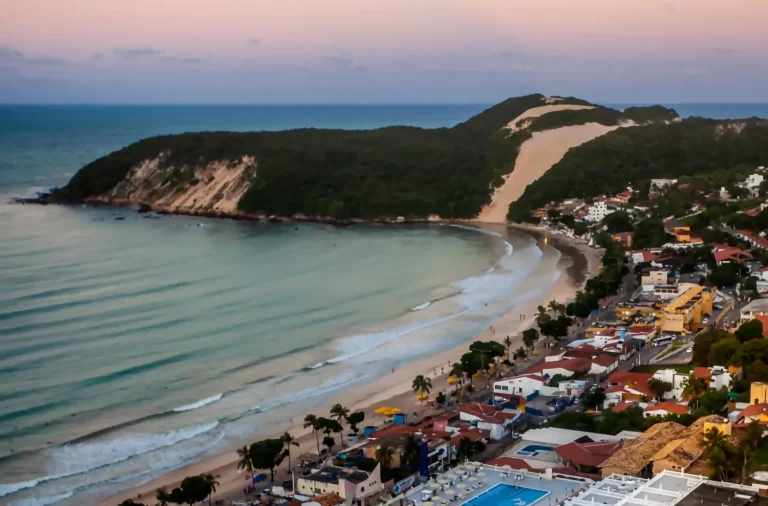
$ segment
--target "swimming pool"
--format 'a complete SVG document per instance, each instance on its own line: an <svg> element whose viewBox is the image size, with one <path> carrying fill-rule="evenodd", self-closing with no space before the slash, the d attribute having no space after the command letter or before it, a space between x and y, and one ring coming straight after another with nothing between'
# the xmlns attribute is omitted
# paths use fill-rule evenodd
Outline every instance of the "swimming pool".
<svg viewBox="0 0 768 506"><path fill-rule="evenodd" d="M516 455L521 456L535 456L543 452L553 452L553 447L541 445L528 445L518 451L517 451Z"/></svg>
<svg viewBox="0 0 768 506"><path fill-rule="evenodd" d="M548 494L549 492L505 484L498 484L489 490L464 504L463 506L528 506L536 502Z"/></svg>

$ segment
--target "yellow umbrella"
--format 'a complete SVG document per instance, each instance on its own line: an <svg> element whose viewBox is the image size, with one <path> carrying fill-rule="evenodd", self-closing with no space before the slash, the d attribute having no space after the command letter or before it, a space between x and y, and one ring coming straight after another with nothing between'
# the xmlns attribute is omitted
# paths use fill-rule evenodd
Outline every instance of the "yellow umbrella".
<svg viewBox="0 0 768 506"><path fill-rule="evenodd" d="M454 384L457 380L453 377L449 377L445 380L450 384Z"/></svg>
<svg viewBox="0 0 768 506"><path fill-rule="evenodd" d="M417 397L418 400L422 400L427 399L428 396L425 394L421 394L417 395Z"/></svg>
<svg viewBox="0 0 768 506"><path fill-rule="evenodd" d="M382 406L373 411L375 412L373 413L384 414L388 412L388 411L392 409L392 408L386 406Z"/></svg>
<svg viewBox="0 0 768 506"><path fill-rule="evenodd" d="M387 414L391 416L392 415L399 413L402 411L400 408L390 408Z"/></svg>

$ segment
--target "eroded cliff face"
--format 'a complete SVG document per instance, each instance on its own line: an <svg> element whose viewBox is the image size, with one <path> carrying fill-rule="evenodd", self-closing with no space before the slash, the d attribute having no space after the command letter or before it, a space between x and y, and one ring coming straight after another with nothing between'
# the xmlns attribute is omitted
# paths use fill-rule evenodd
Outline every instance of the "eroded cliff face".
<svg viewBox="0 0 768 506"><path fill-rule="evenodd" d="M157 210L162 210L170 212L236 214L238 202L248 189L256 175L256 164L253 157L245 156L238 160L230 161L225 160L212 162L202 167L176 167L164 165L162 156L152 159L146 160L131 170L126 178L118 184L109 192L90 200L103 202L145 204Z"/></svg>

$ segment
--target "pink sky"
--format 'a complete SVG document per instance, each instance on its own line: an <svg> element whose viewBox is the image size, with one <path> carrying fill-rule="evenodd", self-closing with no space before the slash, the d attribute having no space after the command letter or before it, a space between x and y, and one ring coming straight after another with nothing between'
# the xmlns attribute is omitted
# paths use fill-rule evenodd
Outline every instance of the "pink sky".
<svg viewBox="0 0 768 506"><path fill-rule="evenodd" d="M587 0L247 0L0 0L0 75L0 101L30 100L69 101L93 96L103 101L161 101L170 96L160 88L185 86L177 96L185 101L220 101L226 89L232 99L253 102L380 101L489 102L506 96L536 91L571 94L620 101L710 101L739 100L768 101L768 28L767 0Z"/></svg>

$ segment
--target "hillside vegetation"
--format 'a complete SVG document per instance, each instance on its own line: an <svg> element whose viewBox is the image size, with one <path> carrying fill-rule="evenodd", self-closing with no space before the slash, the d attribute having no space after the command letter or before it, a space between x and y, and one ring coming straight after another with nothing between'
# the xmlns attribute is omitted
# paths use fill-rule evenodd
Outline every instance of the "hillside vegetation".
<svg viewBox="0 0 768 506"><path fill-rule="evenodd" d="M620 121L666 120L677 117L674 111L658 107L633 109L623 112L601 107L594 109L547 114L536 119L528 128L512 133L503 126L527 110L546 104L544 95L530 95L506 100L451 128L427 129L408 127L391 127L361 131L314 129L251 133L205 132L148 138L97 160L82 168L66 186L55 191L49 198L55 202L77 202L106 196L144 162L155 159L164 172L159 173L162 187L182 189L198 184L199 169L213 162L228 162L234 167L245 157L253 157L255 170L247 171L251 180L237 207L243 212L285 216L300 214L341 218L422 217L438 215L444 218L474 218L489 201L492 189L502 183L502 176L512 171L520 146L535 131L592 121L616 124ZM581 100L564 97L562 104L591 105Z"/></svg>
<svg viewBox="0 0 768 506"><path fill-rule="evenodd" d="M742 164L754 167L768 163L768 121L760 119L718 121L700 118L691 118L669 123L657 123L614 131L571 150L543 176L528 187L522 196L510 206L509 219L519 221L527 219L532 209L540 207L550 202L572 197L589 197L621 191L629 184L643 183L653 178L671 178L731 170Z"/></svg>

